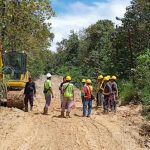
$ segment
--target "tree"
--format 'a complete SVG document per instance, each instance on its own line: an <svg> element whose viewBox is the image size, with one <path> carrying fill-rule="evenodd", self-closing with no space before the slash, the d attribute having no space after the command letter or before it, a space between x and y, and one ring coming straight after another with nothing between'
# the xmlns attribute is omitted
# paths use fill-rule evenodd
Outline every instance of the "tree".
<svg viewBox="0 0 150 150"><path fill-rule="evenodd" d="M132 69L136 67L137 63L137 57L146 49L150 47L150 20L149 16L150 8L150 4L148 0L134 0L131 2L131 6L127 7L127 10L123 19L116 18L122 21L122 25L121 26L116 28L113 38L113 45L114 49L113 53L112 58L117 57L116 61L114 63L115 69L121 77L125 78L129 78L132 74Z"/></svg>
<svg viewBox="0 0 150 150"><path fill-rule="evenodd" d="M36 60L40 58L41 51L46 50L50 47L52 39L53 39L54 35L50 32L51 26L51 24L46 22L54 15L54 13L50 4L49 0L32 0L28 1L24 0L10 0L12 1L4 0L0 0L0 10L1 8L0 15L0 41L1 39L3 45L3 49L8 51L12 50L19 51L25 51L29 56L29 66L33 66L34 61L31 60ZM44 67L43 65L40 66ZM31 71L33 71L32 68Z"/></svg>

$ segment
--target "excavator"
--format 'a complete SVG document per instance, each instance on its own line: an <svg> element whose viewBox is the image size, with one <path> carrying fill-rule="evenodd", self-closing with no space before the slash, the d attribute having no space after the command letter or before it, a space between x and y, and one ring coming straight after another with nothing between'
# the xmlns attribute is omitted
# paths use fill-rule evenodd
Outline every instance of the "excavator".
<svg viewBox="0 0 150 150"><path fill-rule="evenodd" d="M0 48L0 88L0 102L3 103L7 103L5 104L9 107L15 107L21 109L25 108L24 107L24 97L23 90L27 81L28 81L29 73L26 68L27 68L27 54L23 52L13 51L3 52L2 45Z"/></svg>

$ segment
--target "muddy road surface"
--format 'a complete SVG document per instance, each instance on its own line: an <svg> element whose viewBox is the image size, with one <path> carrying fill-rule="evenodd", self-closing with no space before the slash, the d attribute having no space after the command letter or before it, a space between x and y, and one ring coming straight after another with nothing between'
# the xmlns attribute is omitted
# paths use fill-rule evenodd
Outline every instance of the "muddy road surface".
<svg viewBox="0 0 150 150"><path fill-rule="evenodd" d="M52 80L53 84L53 88L55 97L52 101L51 106L49 109L49 115L44 115L42 114L45 101L43 93L43 83L46 77L42 77L36 81L37 91L34 103L34 108L32 112L25 112L21 110L14 108L8 108L0 107L0 150L147 150L150 148L145 146L145 138L140 136L139 133L140 125L145 121L140 115L139 111L141 108L141 106L133 106L119 107L116 114L111 113L107 115L102 114L102 108L95 109L94 107L91 118L82 117L82 106L80 98L80 91L76 90L76 97L75 95L76 103L76 107L71 113L71 118L60 118L60 98L58 87L63 78L57 76L53 76ZM95 105L93 102L93 108Z"/></svg>

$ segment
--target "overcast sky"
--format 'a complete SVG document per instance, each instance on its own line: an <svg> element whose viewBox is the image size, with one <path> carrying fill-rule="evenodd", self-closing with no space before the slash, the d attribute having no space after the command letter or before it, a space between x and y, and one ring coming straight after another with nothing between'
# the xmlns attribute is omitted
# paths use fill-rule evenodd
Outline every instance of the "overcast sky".
<svg viewBox="0 0 150 150"><path fill-rule="evenodd" d="M56 51L56 43L61 41L63 38L67 38L70 33L70 30L78 31L89 26L90 25L96 23L98 20L103 19L109 19L113 21L114 23L119 24L119 22L117 22L115 18L117 16L122 18L125 12L125 8L130 5L130 0L51 0L52 2L52 6L54 10L56 13L56 17L52 18L50 21L52 24L52 31L55 35L54 41L53 41L51 49L52 51Z"/></svg>

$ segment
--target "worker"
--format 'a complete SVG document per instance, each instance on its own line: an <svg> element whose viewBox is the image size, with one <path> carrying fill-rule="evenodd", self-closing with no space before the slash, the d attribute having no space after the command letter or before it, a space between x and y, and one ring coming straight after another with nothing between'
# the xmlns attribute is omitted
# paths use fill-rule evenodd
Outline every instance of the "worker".
<svg viewBox="0 0 150 150"><path fill-rule="evenodd" d="M103 95L103 86L102 88L103 82L103 76L101 75L99 75L97 79L98 81L97 87L96 100L96 105L97 107L102 105L103 103L104 96Z"/></svg>
<svg viewBox="0 0 150 150"><path fill-rule="evenodd" d="M25 108L25 112L28 112L28 101L30 104L30 111L32 111L33 107L33 96L35 96L36 92L35 84L32 80L31 75L28 79L28 81L25 86L24 93L25 97L24 100Z"/></svg>
<svg viewBox="0 0 150 150"><path fill-rule="evenodd" d="M111 111L116 112L116 103L118 96L118 91L117 82L116 84L117 77L116 76L112 76L110 79L110 84L112 91L110 98L110 107Z"/></svg>
<svg viewBox="0 0 150 150"><path fill-rule="evenodd" d="M85 96L84 92L84 88L86 81L85 79L82 79L81 91L81 95L82 103L83 105L84 100L84 96Z"/></svg>
<svg viewBox="0 0 150 150"><path fill-rule="evenodd" d="M61 83L59 87L60 93L61 106L62 109L63 96L63 89L62 88L64 83L66 83L66 76L63 77L63 82Z"/></svg>
<svg viewBox="0 0 150 150"><path fill-rule="evenodd" d="M47 75L47 79L44 83L44 91L43 91L45 96L45 100L44 113L42 114L46 114L44 115L48 114L48 107L49 107L51 103L51 99L54 98L53 90L52 89L51 74L49 73L47 73L46 77Z"/></svg>
<svg viewBox="0 0 150 150"><path fill-rule="evenodd" d="M84 92L84 88L86 81L85 79L82 79L81 91L81 95L82 105L83 108L84 104L84 96L85 96Z"/></svg>
<svg viewBox="0 0 150 150"><path fill-rule="evenodd" d="M84 86L84 90L85 96L84 97L83 112L83 117L87 116L88 117L92 116L91 115L92 109L92 102L93 88L91 84L92 83L90 79L87 79L86 81L86 85ZM88 108L88 114L87 111L87 106Z"/></svg>
<svg viewBox="0 0 150 150"><path fill-rule="evenodd" d="M63 95L64 96L63 99L61 114L61 117L65 117L64 112L65 114L65 109L67 109L66 116L66 118L70 118L70 114L71 110L75 103L74 100L74 86L71 82L72 78L70 76L66 76L66 83L64 83L62 87Z"/></svg>
<svg viewBox="0 0 150 150"><path fill-rule="evenodd" d="M104 77L104 88L103 92L104 98L103 106L104 110L104 113L108 113L109 103L109 99L112 92L111 85L110 87L109 80L110 80L109 76L105 76L107 77Z"/></svg>

